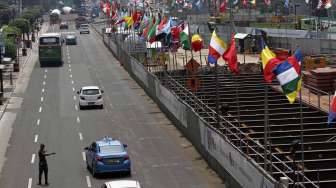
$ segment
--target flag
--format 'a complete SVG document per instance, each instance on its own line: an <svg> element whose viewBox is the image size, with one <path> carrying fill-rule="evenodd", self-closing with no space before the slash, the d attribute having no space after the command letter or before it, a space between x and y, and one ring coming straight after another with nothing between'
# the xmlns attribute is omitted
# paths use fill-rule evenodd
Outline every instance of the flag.
<svg viewBox="0 0 336 188"><path fill-rule="evenodd" d="M155 22L156 22L155 17L151 18L151 21L150 22L143 31L142 36L142 37L147 38L148 34L149 31Z"/></svg>
<svg viewBox="0 0 336 188"><path fill-rule="evenodd" d="M288 9L289 7L289 0L285 0L284 5L284 7Z"/></svg>
<svg viewBox="0 0 336 188"><path fill-rule="evenodd" d="M274 68L280 63L280 60L276 58L276 57L275 53L272 52L264 42L262 39L262 44L261 59L262 61L264 78L266 82L270 82L274 79L276 75L273 72Z"/></svg>
<svg viewBox="0 0 336 188"><path fill-rule="evenodd" d="M195 52L200 51L203 47L203 40L199 34L194 34L191 39L191 44L192 48Z"/></svg>
<svg viewBox="0 0 336 188"><path fill-rule="evenodd" d="M148 30L147 40L151 43L155 41L156 32L158 24L160 23L160 19L156 19L156 21L151 27L149 31Z"/></svg>
<svg viewBox="0 0 336 188"><path fill-rule="evenodd" d="M267 6L271 5L271 0L264 0L264 1Z"/></svg>
<svg viewBox="0 0 336 188"><path fill-rule="evenodd" d="M227 62L230 69L233 72L237 75L239 74L239 71L237 58L237 54L235 41L234 34L232 34L231 41L229 48L227 48L227 49L223 55L223 59Z"/></svg>
<svg viewBox="0 0 336 188"><path fill-rule="evenodd" d="M212 34L212 35L209 47L208 62L212 64L216 64L218 59L224 54L226 47L226 45L224 41L218 37L215 31L215 29Z"/></svg>
<svg viewBox="0 0 336 188"><path fill-rule="evenodd" d="M158 25L158 27L156 33L156 41L158 41L165 38L166 36L170 34L171 30L171 26L172 20L170 17L167 22L166 20L165 26L164 24L161 28L160 30Z"/></svg>
<svg viewBox="0 0 336 188"><path fill-rule="evenodd" d="M330 108L328 116L328 125L331 125L334 121L336 118L336 90L335 93L330 104Z"/></svg>
<svg viewBox="0 0 336 188"><path fill-rule="evenodd" d="M248 1L247 0L243 0L242 3L244 7L247 7L248 3Z"/></svg>
<svg viewBox="0 0 336 188"><path fill-rule="evenodd" d="M317 8L318 9L323 9L321 8L329 9L332 5L332 4L331 0L319 0L319 2Z"/></svg>
<svg viewBox="0 0 336 188"><path fill-rule="evenodd" d="M301 50L297 49L294 54L294 55L289 57L287 60L282 62L277 65L273 71L277 78L282 88L282 89L290 103L290 104L294 103L297 96L297 93L300 91L301 87L301 65L302 57Z"/></svg>
<svg viewBox="0 0 336 188"><path fill-rule="evenodd" d="M224 0L220 5L219 11L223 13L224 11L225 13L227 3L226 0Z"/></svg>
<svg viewBox="0 0 336 188"><path fill-rule="evenodd" d="M180 36L179 34L181 44L183 49L186 50L190 50L191 44L190 46L189 31L189 24L186 24L183 30L180 34Z"/></svg>

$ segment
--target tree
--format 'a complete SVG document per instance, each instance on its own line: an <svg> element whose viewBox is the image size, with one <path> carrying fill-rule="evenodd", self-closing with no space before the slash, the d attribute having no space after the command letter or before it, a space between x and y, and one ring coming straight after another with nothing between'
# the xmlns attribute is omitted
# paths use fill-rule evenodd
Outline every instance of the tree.
<svg viewBox="0 0 336 188"><path fill-rule="evenodd" d="M23 39L25 39L25 35L24 34L28 35L30 31L30 24L27 19L21 18L18 18L14 19L14 20L10 22L9 26L15 27L19 28L21 32L23 35Z"/></svg>

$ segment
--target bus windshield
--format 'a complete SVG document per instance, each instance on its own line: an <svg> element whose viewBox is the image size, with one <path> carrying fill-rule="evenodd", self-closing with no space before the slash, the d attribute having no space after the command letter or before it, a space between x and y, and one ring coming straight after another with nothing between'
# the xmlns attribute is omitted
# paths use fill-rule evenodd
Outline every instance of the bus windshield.
<svg viewBox="0 0 336 188"><path fill-rule="evenodd" d="M39 42L41 46L42 45L52 45L59 44L60 41L58 40L60 40L59 37L41 37Z"/></svg>

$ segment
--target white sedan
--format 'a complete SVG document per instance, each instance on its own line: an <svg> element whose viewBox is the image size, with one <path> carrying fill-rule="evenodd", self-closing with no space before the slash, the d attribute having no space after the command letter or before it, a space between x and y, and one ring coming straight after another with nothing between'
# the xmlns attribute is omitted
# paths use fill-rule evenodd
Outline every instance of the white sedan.
<svg viewBox="0 0 336 188"><path fill-rule="evenodd" d="M97 86L85 86L80 89L80 91L77 91L77 94L79 94L79 108L82 109L87 106L97 106L101 108L102 110L103 106L103 98L102 94L105 92L102 90Z"/></svg>
<svg viewBox="0 0 336 188"><path fill-rule="evenodd" d="M102 188L141 188L139 182L134 180L115 180L117 181L112 181L104 183L101 187Z"/></svg>

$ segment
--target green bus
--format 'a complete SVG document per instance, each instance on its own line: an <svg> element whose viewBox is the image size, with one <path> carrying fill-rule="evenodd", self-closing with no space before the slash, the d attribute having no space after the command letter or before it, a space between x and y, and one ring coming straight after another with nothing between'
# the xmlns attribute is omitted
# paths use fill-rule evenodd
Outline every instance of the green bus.
<svg viewBox="0 0 336 188"><path fill-rule="evenodd" d="M60 33L44 33L46 34L42 34L39 38L39 59L40 65L41 67L46 66L62 66L63 64L62 44L62 37Z"/></svg>

